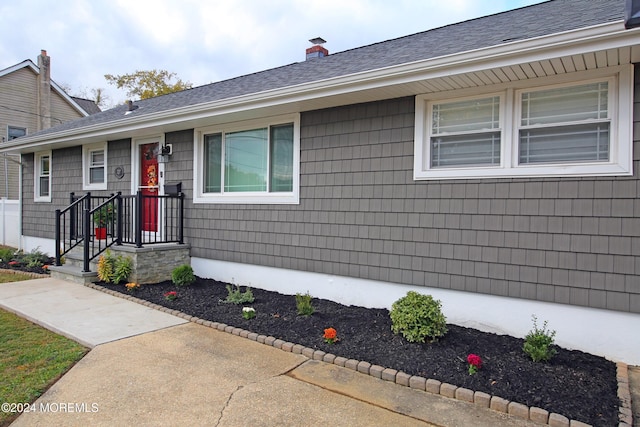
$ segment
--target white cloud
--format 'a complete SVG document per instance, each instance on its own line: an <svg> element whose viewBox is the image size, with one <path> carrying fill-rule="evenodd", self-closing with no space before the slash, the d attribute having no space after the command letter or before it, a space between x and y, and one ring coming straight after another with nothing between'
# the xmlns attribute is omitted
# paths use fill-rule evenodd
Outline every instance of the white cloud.
<svg viewBox="0 0 640 427"><path fill-rule="evenodd" d="M48 0L4 0L0 6L0 70L28 58L35 60L41 49L46 49L52 58L52 78L79 91L98 87L105 88L115 103L126 100L125 92L105 83L104 74L126 74L137 70L164 69L177 73L179 77L198 85L259 71L304 60L304 50L310 45L308 39L319 36L327 40L325 47L334 53L529 4L537 3L542 0L496 0L488 1L466 0L324 0L320 2L293 0L153 0L58 0L53 8Z"/></svg>

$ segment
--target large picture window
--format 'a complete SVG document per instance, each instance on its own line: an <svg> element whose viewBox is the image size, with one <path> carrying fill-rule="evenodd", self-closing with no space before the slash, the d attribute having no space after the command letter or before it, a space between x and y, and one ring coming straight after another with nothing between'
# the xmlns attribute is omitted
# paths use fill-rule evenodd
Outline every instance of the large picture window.
<svg viewBox="0 0 640 427"><path fill-rule="evenodd" d="M35 154L34 161L34 201L41 202L51 202L51 151L46 152L40 152Z"/></svg>
<svg viewBox="0 0 640 427"><path fill-rule="evenodd" d="M511 87L483 95L441 99L426 95L416 97L416 113L414 179L457 179L503 177L588 176L632 175L632 67L617 67L615 74L593 73L582 73L584 80L557 83L552 79L537 79L535 88L527 81L514 82Z"/></svg>
<svg viewBox="0 0 640 427"><path fill-rule="evenodd" d="M216 129L211 131L204 129L197 132L198 136L196 158L200 159L196 185L197 191L196 202L231 202L282 203L297 203L299 143L297 115L293 121L273 124L253 122L239 128L233 126L228 129Z"/></svg>

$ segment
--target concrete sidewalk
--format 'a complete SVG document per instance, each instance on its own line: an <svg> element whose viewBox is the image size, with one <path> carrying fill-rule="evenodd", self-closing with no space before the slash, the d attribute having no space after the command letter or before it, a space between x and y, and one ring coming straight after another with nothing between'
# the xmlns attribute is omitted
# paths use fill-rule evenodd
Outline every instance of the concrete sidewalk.
<svg viewBox="0 0 640 427"><path fill-rule="evenodd" d="M0 285L0 306L93 347L89 353L41 397L32 408L37 411L22 414L12 426L107 426L118 425L159 426L167 425L220 426L328 425L347 426L533 426L537 424L456 400L401 386L331 364L313 360L244 338L190 322L83 286L53 279L40 279Z"/></svg>

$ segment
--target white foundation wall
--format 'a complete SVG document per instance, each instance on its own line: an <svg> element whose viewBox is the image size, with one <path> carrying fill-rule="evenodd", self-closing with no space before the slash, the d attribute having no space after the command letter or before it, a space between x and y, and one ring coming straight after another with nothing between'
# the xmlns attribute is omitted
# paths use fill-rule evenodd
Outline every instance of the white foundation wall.
<svg viewBox="0 0 640 427"><path fill-rule="evenodd" d="M192 257L191 264L196 275L221 281L289 294L308 292L314 297L332 300L347 305L356 305L371 308L391 308L392 303L411 290L430 295L442 302L442 309L449 323L489 332L523 338L533 328L532 315L537 316L539 328L546 319L549 329L556 331L555 343L564 348L578 350L601 356L613 361L640 366L640 340L637 335L640 328L640 315L636 314L495 296L443 289L403 285L369 280L221 261Z"/></svg>
<svg viewBox="0 0 640 427"><path fill-rule="evenodd" d="M54 256L55 250L55 240L51 239L41 238L22 235L22 248L25 252L29 252L36 249L51 256Z"/></svg>

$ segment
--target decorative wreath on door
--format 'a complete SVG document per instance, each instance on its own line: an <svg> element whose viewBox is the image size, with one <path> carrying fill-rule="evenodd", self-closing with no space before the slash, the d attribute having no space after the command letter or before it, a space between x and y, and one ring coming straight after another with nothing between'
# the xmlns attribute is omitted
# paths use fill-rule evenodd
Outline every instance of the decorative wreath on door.
<svg viewBox="0 0 640 427"><path fill-rule="evenodd" d="M149 165L147 168L147 181L146 186L151 188L147 188L151 192L155 192L157 188L152 188L157 186L158 185L157 174L157 170L156 165Z"/></svg>

